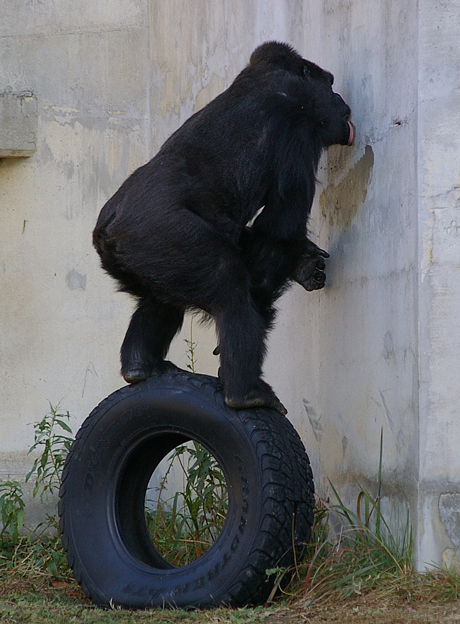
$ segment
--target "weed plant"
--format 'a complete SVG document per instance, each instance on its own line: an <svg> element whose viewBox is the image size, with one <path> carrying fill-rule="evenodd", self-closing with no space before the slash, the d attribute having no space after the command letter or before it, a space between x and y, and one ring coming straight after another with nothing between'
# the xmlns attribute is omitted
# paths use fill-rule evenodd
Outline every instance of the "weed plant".
<svg viewBox="0 0 460 624"><path fill-rule="evenodd" d="M23 527L24 521L25 504L23 498L23 493L21 485L17 480L8 480L0 485L0 504L2 527L0 534L1 539L9 538L14 545L18 542L20 533Z"/></svg>
<svg viewBox="0 0 460 624"><path fill-rule="evenodd" d="M2 529L0 533L0 570L4 568L25 574L37 572L51 575L56 578L68 577L70 573L59 535L57 513L47 513L45 520L32 529L24 524L25 501L21 483L11 480L0 484L0 517L2 521ZM34 425L34 442L28 453L41 450L25 480L27 482L34 476L33 498L38 497L43 504L52 502L59 488L61 472L73 438L69 422L70 417L69 412L63 414L59 412L59 406L50 406L50 412L44 416L42 420Z"/></svg>
<svg viewBox="0 0 460 624"><path fill-rule="evenodd" d="M292 582L284 593L306 605L328 601L344 601L372 594L374 600L395 599L412 603L432 601L441 602L460 599L460 576L457 571L434 567L429 571L422 574L415 571L413 565L413 540L410 520L408 516L402 525L392 526L383 513L381 504L383 439L383 433L380 440L379 468L376 488L377 494L373 496L366 487L359 485L355 511L346 505L333 484L329 482L335 502L317 499L311 542L308 546L304 564L295 569Z"/></svg>
<svg viewBox="0 0 460 624"><path fill-rule="evenodd" d="M212 546L222 529L227 513L228 506L227 487L224 475L217 461L211 453L198 442L193 441L176 447L168 458L165 473L157 490L155 498L150 500L145 510L146 521L149 534L158 551L172 564L179 567L192 562L201 556ZM191 319L190 330L190 338L184 340L187 346L187 367L192 373L196 372L196 350L197 344L193 339L193 319ZM183 487L170 496L170 477L173 472L173 467L179 467Z"/></svg>
<svg viewBox="0 0 460 624"><path fill-rule="evenodd" d="M36 479L33 494L35 498L39 493L41 502L48 502L49 498L55 495L59 491L61 473L73 440L72 430L69 424L70 415L68 411L63 414L58 413L59 406L53 407L50 402L50 412L39 422L34 425L34 443L29 450L29 454L41 448L41 454L35 461L30 471L26 477L26 483L34 474Z"/></svg>
<svg viewBox="0 0 460 624"><path fill-rule="evenodd" d="M214 457L198 442L194 442L176 447L168 459L168 467L158 489L156 498L153 502L154 509L151 508L152 500L146 510L146 522L151 539L162 556L175 566L181 566L192 562L203 554L213 545L221 530L226 518L228 503L226 482L223 473ZM183 489L175 492L173 496L168 496L168 478L174 464L178 465L183 474Z"/></svg>

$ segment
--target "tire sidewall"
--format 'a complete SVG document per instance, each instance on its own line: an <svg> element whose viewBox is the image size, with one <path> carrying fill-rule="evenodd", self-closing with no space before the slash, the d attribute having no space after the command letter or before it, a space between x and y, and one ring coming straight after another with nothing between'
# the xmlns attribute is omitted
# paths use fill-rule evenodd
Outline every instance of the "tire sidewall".
<svg viewBox="0 0 460 624"><path fill-rule="evenodd" d="M173 383L159 383L154 378L141 384L122 389L107 399L107 405L81 435L72 454L66 484L65 516L66 533L72 543L71 549L75 554L74 568L78 568L94 601L102 605L112 604L132 608L169 605L184 606L209 606L225 603L227 589L234 585L248 553L252 550L260 532L262 502L261 497L260 467L252 444L250 427L244 425L237 412L226 407L220 397L213 396L208 399L204 392L195 392L175 378ZM178 434L200 442L218 461L226 479L229 503L228 515L221 533L213 546L192 564L174 569L157 569L142 563L128 549L122 538L117 517L117 488L128 458L147 438L169 433Z"/></svg>

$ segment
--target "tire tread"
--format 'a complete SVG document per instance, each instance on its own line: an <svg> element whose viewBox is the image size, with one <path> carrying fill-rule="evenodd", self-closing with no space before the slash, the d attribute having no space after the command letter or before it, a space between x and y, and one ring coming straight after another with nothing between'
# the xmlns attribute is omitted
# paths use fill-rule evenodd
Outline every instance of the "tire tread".
<svg viewBox="0 0 460 624"><path fill-rule="evenodd" d="M217 602L236 607L264 602L272 589L273 579L267 576L266 569L292 566L295 558L292 546L292 522L295 513L295 545L297 558L301 555L303 545L309 540L313 521L313 499L314 489L311 467L302 442L291 423L279 413L269 409L233 410L225 404L216 378L180 371L153 378L141 383L164 388L182 389L199 394L223 410L230 411L234 419L238 420L247 433L261 468L263 499L259 533L234 583ZM70 474L78 462L78 455L93 427L103 414L137 390L139 385L122 387L105 399L94 409L80 427L66 459L62 475L59 506L60 526L63 545L67 555L67 560L83 590L90 598L95 599L79 563L79 559L72 551L72 540L67 533L66 512L66 498L70 495L67 487Z"/></svg>

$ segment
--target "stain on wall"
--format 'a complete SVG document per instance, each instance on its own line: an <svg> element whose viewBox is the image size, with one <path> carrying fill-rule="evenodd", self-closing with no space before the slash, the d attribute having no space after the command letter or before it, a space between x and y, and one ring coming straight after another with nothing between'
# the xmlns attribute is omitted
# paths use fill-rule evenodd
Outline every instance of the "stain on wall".
<svg viewBox="0 0 460 624"><path fill-rule="evenodd" d="M353 154L351 150L340 147L330 148L328 152L328 185L320 195L320 207L323 215L328 220L330 225L345 231L350 227L356 214L366 198L374 163L374 153L371 146L367 144L363 155L354 165L350 166L350 162Z"/></svg>
<svg viewBox="0 0 460 624"><path fill-rule="evenodd" d="M460 493L451 492L441 494L439 498L439 515L449 537L456 548L460 548Z"/></svg>
<svg viewBox="0 0 460 624"><path fill-rule="evenodd" d="M69 290L81 290L86 291L87 276L76 271L77 270L72 270L67 273L66 279Z"/></svg>

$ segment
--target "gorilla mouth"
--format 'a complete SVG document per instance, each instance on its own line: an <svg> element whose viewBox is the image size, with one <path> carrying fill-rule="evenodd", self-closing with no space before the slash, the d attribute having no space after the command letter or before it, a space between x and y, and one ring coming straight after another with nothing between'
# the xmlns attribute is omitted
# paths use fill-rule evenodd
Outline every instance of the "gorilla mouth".
<svg viewBox="0 0 460 624"><path fill-rule="evenodd" d="M348 121L349 133L347 144L349 146L353 145L355 137L356 131L354 124L352 122Z"/></svg>

